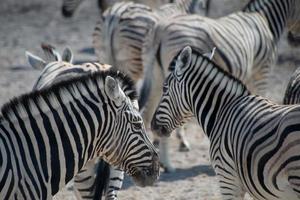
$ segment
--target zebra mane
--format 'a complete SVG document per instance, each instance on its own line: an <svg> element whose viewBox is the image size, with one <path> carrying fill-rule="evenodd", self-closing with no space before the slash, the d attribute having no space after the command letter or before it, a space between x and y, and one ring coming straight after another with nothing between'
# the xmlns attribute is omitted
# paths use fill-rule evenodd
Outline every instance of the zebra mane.
<svg viewBox="0 0 300 200"><path fill-rule="evenodd" d="M207 56L203 55L204 54L200 52L196 49L192 48L192 55L194 55L201 58L203 60L208 62L206 63L212 64L216 69L217 67L218 71L224 74L229 78L234 80L236 82L242 86L243 90L247 91L250 95L250 92L244 83L239 79L234 76L230 73L226 71L217 64L212 60L210 60ZM172 60L175 61L173 64L175 67L175 63L179 54Z"/></svg>
<svg viewBox="0 0 300 200"><path fill-rule="evenodd" d="M121 88L128 97L132 100L137 100L137 93L135 88L134 83L128 76L118 71L112 70L107 71L97 71L92 73L88 73L65 80L54 84L50 87L36 91L29 92L18 97L13 98L7 103L2 106L1 111L0 121L7 119L9 115L16 112L24 113L23 111L27 108L31 110L32 108L32 104L34 103L42 107L42 98L45 101L55 101L57 102L59 98L63 101L64 96L60 94L66 94L66 91L70 91L72 94L73 88L85 88L89 85L93 84L96 85L100 81L105 81L105 77L110 76L117 80Z"/></svg>
<svg viewBox="0 0 300 200"><path fill-rule="evenodd" d="M230 73L222 68L212 60L210 59L206 56L201 53L198 52L200 51L192 51L192 53L197 55L197 56L202 58L202 59L207 61L207 62L211 64L216 68L218 69L218 71L224 74L229 78L234 80L236 82L242 86L243 90L247 91L249 94L250 92L247 87L241 80L234 76Z"/></svg>

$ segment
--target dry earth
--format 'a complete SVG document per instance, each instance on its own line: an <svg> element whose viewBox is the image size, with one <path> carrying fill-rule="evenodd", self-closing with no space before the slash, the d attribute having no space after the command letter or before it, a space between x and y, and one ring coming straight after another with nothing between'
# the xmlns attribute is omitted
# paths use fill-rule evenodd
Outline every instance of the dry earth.
<svg viewBox="0 0 300 200"><path fill-rule="evenodd" d="M0 17L0 105L7 101L12 97L31 90L34 82L40 72L29 68L25 58L25 49L41 55L39 47L41 42L46 42L56 45L60 51L66 46L71 47L74 52L76 61L89 60L97 60L93 55L86 54L86 52L91 45L91 35L95 24L99 15L94 1L87 1L80 7L80 11L75 16L75 18L68 20L62 18L60 14L60 1L56 0L41 3L40 1L34 0L32 5L25 0L27 6L12 10L11 1L6 0L9 2L6 10L2 6ZM172 163L178 170L174 173L170 174L162 173L159 182L152 187L142 188L134 186L130 178L126 177L123 189L119 194L119 199L124 200L160 200L209 199L220 199L219 189L215 175L210 165L208 155L208 149L209 143L202 132L198 125L194 123L190 123L187 127L187 135L191 144L192 150L186 153L178 152L178 141L173 137L170 151ZM300 64L300 49L288 46L284 37L279 49L279 61L276 66L271 81L271 88L268 96L276 102L281 102L286 85L291 74ZM217 10L222 9L228 11L228 6L240 7L236 5L228 3L230 0L216 2ZM56 197L56 199L73 199L72 193L65 191L61 191Z"/></svg>

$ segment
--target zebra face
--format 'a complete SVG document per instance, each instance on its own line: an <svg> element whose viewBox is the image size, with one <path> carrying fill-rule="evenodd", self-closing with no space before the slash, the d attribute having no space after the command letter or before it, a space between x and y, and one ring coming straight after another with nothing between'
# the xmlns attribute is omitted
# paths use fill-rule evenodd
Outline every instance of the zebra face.
<svg viewBox="0 0 300 200"><path fill-rule="evenodd" d="M191 56L192 52L190 47L185 47L180 53L177 57L175 62L170 63L175 63L175 67L170 66L175 69L168 77L165 81L163 88L163 94L161 100L157 109L153 117L151 124L152 130L156 133L161 136L169 136L172 131L176 128L181 126L189 119L193 116L190 108L189 101L187 97L186 92L188 89L185 84L184 80L186 68L188 68L191 63Z"/></svg>
<svg viewBox="0 0 300 200"><path fill-rule="evenodd" d="M159 178L159 162L158 153L148 137L146 131L142 118L138 110L137 103L127 98L117 83L117 81L108 76L105 81L105 90L110 99L115 103L117 110L114 122L115 125L112 130L114 136L109 145L105 151L107 152L104 158L110 164L118 166L128 174L132 176L135 183L140 186L152 185Z"/></svg>

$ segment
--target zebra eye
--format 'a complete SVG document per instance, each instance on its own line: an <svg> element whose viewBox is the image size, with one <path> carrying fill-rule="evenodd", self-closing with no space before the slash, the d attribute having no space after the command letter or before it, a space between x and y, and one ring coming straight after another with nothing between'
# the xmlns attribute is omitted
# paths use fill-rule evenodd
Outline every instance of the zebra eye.
<svg viewBox="0 0 300 200"><path fill-rule="evenodd" d="M163 93L167 93L168 89L168 87L165 83L163 86Z"/></svg>
<svg viewBox="0 0 300 200"><path fill-rule="evenodd" d="M142 123L140 122L137 122L133 123L134 130L135 129L137 130L142 129Z"/></svg>

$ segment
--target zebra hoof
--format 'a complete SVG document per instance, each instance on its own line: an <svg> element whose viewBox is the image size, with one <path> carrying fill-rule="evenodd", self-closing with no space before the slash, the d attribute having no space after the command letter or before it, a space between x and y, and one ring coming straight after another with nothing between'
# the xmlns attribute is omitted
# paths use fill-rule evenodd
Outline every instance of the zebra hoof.
<svg viewBox="0 0 300 200"><path fill-rule="evenodd" d="M190 151L190 147L189 144L184 143L180 143L179 150L181 152L189 152Z"/></svg>

